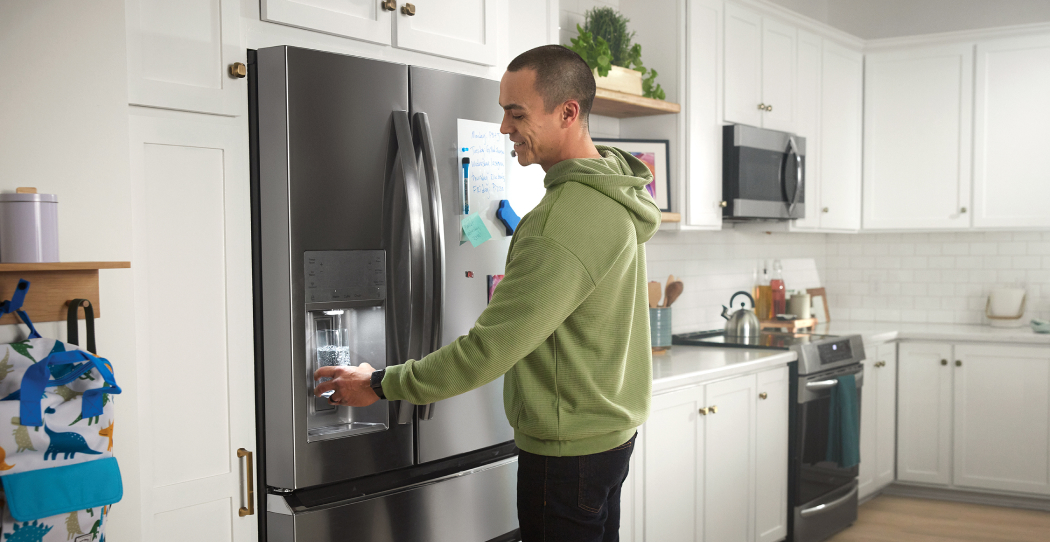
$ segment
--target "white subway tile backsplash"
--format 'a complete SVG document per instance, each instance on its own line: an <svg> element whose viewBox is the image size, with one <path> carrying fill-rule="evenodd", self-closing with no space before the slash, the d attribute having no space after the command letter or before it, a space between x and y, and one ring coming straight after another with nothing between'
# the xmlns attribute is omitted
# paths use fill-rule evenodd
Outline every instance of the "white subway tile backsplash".
<svg viewBox="0 0 1050 542"><path fill-rule="evenodd" d="M1024 255L1027 251L1027 243L1020 241L1011 241L1009 242L1003 242L998 244L998 253L1001 255Z"/></svg>

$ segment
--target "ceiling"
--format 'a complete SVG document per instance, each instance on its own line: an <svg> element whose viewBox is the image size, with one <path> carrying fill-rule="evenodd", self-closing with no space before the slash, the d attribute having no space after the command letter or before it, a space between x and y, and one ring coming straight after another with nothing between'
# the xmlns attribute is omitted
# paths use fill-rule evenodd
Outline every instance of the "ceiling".
<svg viewBox="0 0 1050 542"><path fill-rule="evenodd" d="M864 39L875 39L1045 22L1050 22L1050 0L769 0L774 3Z"/></svg>

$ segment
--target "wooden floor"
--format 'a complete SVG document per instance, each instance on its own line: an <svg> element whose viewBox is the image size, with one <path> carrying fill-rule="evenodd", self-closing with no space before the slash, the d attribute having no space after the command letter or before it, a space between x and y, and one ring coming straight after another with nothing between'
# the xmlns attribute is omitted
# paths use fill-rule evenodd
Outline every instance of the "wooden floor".
<svg viewBox="0 0 1050 542"><path fill-rule="evenodd" d="M830 542L1050 542L1050 512L1023 510L961 503L899 497L882 495L860 506L858 520L852 527L830 539Z"/></svg>

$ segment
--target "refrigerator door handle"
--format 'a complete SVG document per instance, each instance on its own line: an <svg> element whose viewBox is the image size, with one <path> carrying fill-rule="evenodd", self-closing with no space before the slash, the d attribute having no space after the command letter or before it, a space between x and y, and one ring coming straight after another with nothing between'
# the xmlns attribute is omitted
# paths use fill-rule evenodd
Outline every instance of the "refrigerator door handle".
<svg viewBox="0 0 1050 542"><path fill-rule="evenodd" d="M407 352L400 352L401 331L395 324L395 352L399 363L409 359L419 359L423 354L430 303L426 292L430 290L431 272L426 265L427 243L418 174L411 128L408 111L396 110L392 112L397 148L391 182L403 181L409 234L408 241L409 290L408 295L409 324ZM414 408L409 403L400 400L397 411L398 424L407 424L411 419ZM401 215L395 207L396 197L392 196L389 201L390 221L389 226L392 232L402 225ZM391 291L393 299L390 304L395 322L397 322L397 298L402 297L395 292L396 288ZM400 248L396 242L390 246L392 252ZM390 267L396 270L396 264Z"/></svg>
<svg viewBox="0 0 1050 542"><path fill-rule="evenodd" d="M418 136L419 148L416 155L421 150L423 162L423 173L426 178L429 197L430 223L430 244L432 267L431 311L432 323L430 330L429 344L425 345L429 354L442 346L443 309L445 301L445 239L443 225L443 210L438 169L429 119L425 112L416 112L413 118L414 132ZM428 420L433 417L435 403L421 406L419 413L421 419Z"/></svg>

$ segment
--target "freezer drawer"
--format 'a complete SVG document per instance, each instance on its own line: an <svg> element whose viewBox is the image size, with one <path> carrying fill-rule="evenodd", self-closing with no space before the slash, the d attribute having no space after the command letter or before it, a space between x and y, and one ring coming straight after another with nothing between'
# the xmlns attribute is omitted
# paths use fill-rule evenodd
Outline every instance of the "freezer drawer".
<svg viewBox="0 0 1050 542"><path fill-rule="evenodd" d="M373 498L293 513L280 496L268 494L267 542L326 542L330 541L363 542L484 542L517 538L503 538L517 529L516 492L517 456L502 461L421 484L395 489Z"/></svg>

